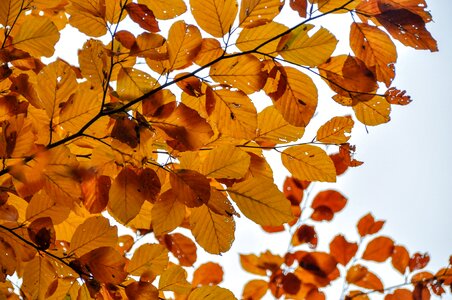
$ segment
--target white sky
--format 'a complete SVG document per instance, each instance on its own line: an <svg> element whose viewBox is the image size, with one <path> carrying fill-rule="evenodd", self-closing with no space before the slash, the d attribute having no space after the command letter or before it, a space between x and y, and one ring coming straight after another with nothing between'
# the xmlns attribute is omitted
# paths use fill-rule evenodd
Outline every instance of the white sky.
<svg viewBox="0 0 452 300"><path fill-rule="evenodd" d="M452 111L452 98L448 90L452 82L452 63L450 55L452 51L452 42L450 37L452 2L443 0L430 0L428 4L435 22L428 25L428 29L438 41L440 52L433 54L427 51L420 51L399 47L399 57L396 69L397 75L394 85L401 89L406 89L414 101L406 107L394 107L391 116L392 120L388 124L370 128L367 135L365 128L357 122L352 133L351 143L357 145L357 154L356 158L365 162L363 166L349 171L344 175L339 177L336 185L317 184L318 189L334 188L341 191L350 201L342 212L336 215L332 223L319 226L319 250L328 250L327 246L332 237L339 232L344 233L350 241L357 238L355 225L360 217L370 212L378 219L387 220L382 233L391 237L399 244L405 245L411 253L418 251L431 253L430 267L434 272L441 266L445 266L452 251L452 239L450 234L452 205L450 193L452 161L451 149ZM220 262L225 271L225 281L220 285L232 290L238 298L246 281L257 276L247 274L240 269L238 253L259 253L268 249L275 253L284 253L290 241L289 233L269 235L263 233L260 227L242 218L237 220L236 241L229 252L220 256L201 256L202 250L198 251L199 259L195 266L209 260ZM63 32L57 55L75 64L76 60L75 45L81 45L78 34L65 35ZM320 109L339 109L327 95L320 94ZM335 19L331 19L331 23L323 25L334 32L348 39L348 32L339 27ZM384 282L390 285L401 283L404 279L392 272L385 274L379 273L390 279ZM286 174L282 166L274 169L276 182L281 184ZM314 120L313 131L334 115L329 115L323 120ZM341 280L333 289L340 290ZM340 16L344 18L348 21L350 17ZM351 110L344 110L350 114Z"/></svg>

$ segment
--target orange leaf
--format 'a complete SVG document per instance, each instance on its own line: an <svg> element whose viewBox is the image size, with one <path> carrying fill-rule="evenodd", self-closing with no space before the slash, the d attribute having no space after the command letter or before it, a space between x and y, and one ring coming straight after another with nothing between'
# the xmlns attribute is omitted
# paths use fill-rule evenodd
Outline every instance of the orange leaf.
<svg viewBox="0 0 452 300"><path fill-rule="evenodd" d="M209 299L230 300L236 300L236 299L232 293L232 292L227 289L216 286L203 286L193 290L189 295L187 300Z"/></svg>
<svg viewBox="0 0 452 300"><path fill-rule="evenodd" d="M99 247L83 255L79 260L82 264L86 265L96 280L103 283L119 284L124 281L128 274L125 270L126 262L127 260L112 247Z"/></svg>
<svg viewBox="0 0 452 300"><path fill-rule="evenodd" d="M157 244L143 244L135 251L131 260L126 269L128 273L132 275L139 276L146 272L149 272L154 275L159 275L164 271L168 264L168 250L161 245Z"/></svg>
<svg viewBox="0 0 452 300"><path fill-rule="evenodd" d="M385 93L385 98L388 102L388 103L396 105L407 105L412 102L411 96L407 95L405 90L399 90L394 87L390 87Z"/></svg>
<svg viewBox="0 0 452 300"><path fill-rule="evenodd" d="M23 278L23 282L21 288L30 298L35 299L45 299L50 297L55 291L50 288L52 283L57 280L57 274L54 265L44 256L37 255L30 261L24 265Z"/></svg>
<svg viewBox="0 0 452 300"><path fill-rule="evenodd" d="M300 245L304 243L307 243L311 249L315 249L317 246L318 241L317 234L313 226L311 226L303 224L297 230L294 234L292 238L291 245L296 246Z"/></svg>
<svg viewBox="0 0 452 300"><path fill-rule="evenodd" d="M144 4L155 14L156 18L165 20L172 19L184 13L187 9L185 2L182 0L140 0L138 1L140 4Z"/></svg>
<svg viewBox="0 0 452 300"><path fill-rule="evenodd" d="M383 290L384 287L380 279L373 273L369 271L364 267L359 265L355 265L349 270L347 274L347 281L360 287L372 290Z"/></svg>
<svg viewBox="0 0 452 300"><path fill-rule="evenodd" d="M128 3L125 7L127 11L130 18L142 28L151 32L156 32L160 31L158 26L158 22L156 21L153 13L147 6L142 4Z"/></svg>
<svg viewBox="0 0 452 300"><path fill-rule="evenodd" d="M138 281L140 282L133 282L129 284L125 287L125 292L129 300L130 299L148 299L153 300L158 299L159 292L157 288L150 283L148 282Z"/></svg>
<svg viewBox="0 0 452 300"><path fill-rule="evenodd" d="M413 300L413 295L411 291L406 289L397 289L391 294L389 294L385 296L385 300Z"/></svg>
<svg viewBox="0 0 452 300"><path fill-rule="evenodd" d="M56 239L55 232L52 221L50 217L43 217L35 219L33 222L31 222L27 228L28 234L31 240L37 245L40 250L47 250L50 246L54 247L55 239Z"/></svg>
<svg viewBox="0 0 452 300"><path fill-rule="evenodd" d="M187 169L181 169L176 172L170 174L170 182L174 192L174 196L181 202L190 207L198 207L205 203L209 202L210 194L210 187L209 180L203 175L195 171Z"/></svg>
<svg viewBox="0 0 452 300"><path fill-rule="evenodd" d="M357 103L352 107L354 111L357 119L362 123L369 126L374 126L389 122L390 118L391 109L390 104L386 101L385 97L380 96L376 96L371 99L367 101L361 101Z"/></svg>
<svg viewBox="0 0 452 300"><path fill-rule="evenodd" d="M327 191L322 191L317 194L312 202L311 207L315 210L312 216L313 220L319 221L324 220L324 215L321 210L326 208L333 214L340 211L346 206L347 200L343 195L336 191L332 190L325 190Z"/></svg>
<svg viewBox="0 0 452 300"><path fill-rule="evenodd" d="M307 0L290 0L290 7L295 11L297 11L300 17L305 18L307 14Z"/></svg>
<svg viewBox="0 0 452 300"><path fill-rule="evenodd" d="M316 139L322 143L331 144L341 144L345 143L349 140L351 131L354 124L354 122L349 115L345 117L334 117L326 123L319 128Z"/></svg>
<svg viewBox="0 0 452 300"><path fill-rule="evenodd" d="M400 272L401 274L405 274L406 269L409 263L410 259L409 253L405 247L396 245L394 248L392 255L392 259L391 262L394 268Z"/></svg>
<svg viewBox="0 0 452 300"><path fill-rule="evenodd" d="M242 294L242 299L247 300L260 300L267 292L268 288L268 284L267 282L263 280L259 280L255 279L250 281L245 284Z"/></svg>
<svg viewBox="0 0 452 300"><path fill-rule="evenodd" d="M278 15L281 10L284 3L279 0L242 0L240 10L239 17L239 21L240 27L253 27L268 23L269 22Z"/></svg>
<svg viewBox="0 0 452 300"><path fill-rule="evenodd" d="M237 14L238 9L237 0L231 0L221 1L215 0L190 0L191 11L196 21L200 27L202 29L213 36L219 38L230 32L233 23Z"/></svg>
<svg viewBox="0 0 452 300"><path fill-rule="evenodd" d="M379 221L375 222L375 220L373 216L369 213L368 214L362 217L359 221L357 225L357 228L359 233L361 237L364 237L365 235L374 234L378 232L382 227L383 226L385 221Z"/></svg>
<svg viewBox="0 0 452 300"><path fill-rule="evenodd" d="M410 271L411 272L422 269L426 267L430 260L430 257L428 253L420 254L422 253L415 253L410 259L408 264Z"/></svg>
<svg viewBox="0 0 452 300"><path fill-rule="evenodd" d="M196 287L196 286L217 285L223 281L223 270L220 265L216 263L209 262L199 266L194 272L193 276L192 285Z"/></svg>
<svg viewBox="0 0 452 300"><path fill-rule="evenodd" d="M190 239L183 235L179 233L175 233L167 236L166 233L164 236L159 238L159 242L164 245L165 245L168 250L178 259L181 266L192 266L196 262L197 256L197 248L194 242Z"/></svg>
<svg viewBox="0 0 452 300"><path fill-rule="evenodd" d="M186 209L184 203L180 202L175 195L173 188L160 195L159 199L152 208L152 228L156 236L160 236L173 230L183 222L186 213Z"/></svg>
<svg viewBox="0 0 452 300"><path fill-rule="evenodd" d="M343 235L338 235L331 241L329 246L331 255L341 264L345 266L355 255L358 249L358 247L357 243L351 243L346 240Z"/></svg>
<svg viewBox="0 0 452 300"><path fill-rule="evenodd" d="M371 260L379 262L383 262L391 256L393 252L394 248L394 244L393 240L387 237L377 237L370 241L365 250L362 256L363 259L367 260Z"/></svg>
<svg viewBox="0 0 452 300"><path fill-rule="evenodd" d="M167 41L169 66L170 70L182 69L192 64L193 61L201 47L202 38L199 30L196 26L192 25L188 25L183 22L185 21L178 21L173 23L169 31Z"/></svg>

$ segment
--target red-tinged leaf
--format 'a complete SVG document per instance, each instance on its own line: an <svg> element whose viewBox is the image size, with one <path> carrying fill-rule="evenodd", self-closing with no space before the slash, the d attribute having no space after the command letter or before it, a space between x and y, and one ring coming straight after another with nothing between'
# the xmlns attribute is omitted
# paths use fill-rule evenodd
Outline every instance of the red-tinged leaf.
<svg viewBox="0 0 452 300"><path fill-rule="evenodd" d="M196 287L196 286L217 285L223 281L223 275L224 273L222 267L216 263L209 262L199 266L194 272L193 275L192 285Z"/></svg>
<svg viewBox="0 0 452 300"><path fill-rule="evenodd" d="M311 249L315 249L317 246L318 241L317 234L314 228L314 227L308 225L302 224L304 225L300 226L294 234L291 242L293 246L297 246L305 243L308 244Z"/></svg>
<svg viewBox="0 0 452 300"><path fill-rule="evenodd" d="M392 258L391 262L394 268L402 274L405 274L406 268L407 268L409 264L410 258L409 254L406 248L403 246L396 245L394 248L391 258Z"/></svg>
<svg viewBox="0 0 452 300"><path fill-rule="evenodd" d="M105 210L108 203L109 197L109 192L111 185L111 179L109 176L101 175L99 176L93 172L88 172L84 174L81 184L83 204L88 211L93 214L100 213Z"/></svg>
<svg viewBox="0 0 452 300"><path fill-rule="evenodd" d="M432 273L423 271L425 272L421 272L414 274L411 278L411 282L413 283L417 283L426 282L434 277L434 276Z"/></svg>
<svg viewBox="0 0 452 300"><path fill-rule="evenodd" d="M393 252L394 248L394 244L393 240L387 237L377 237L371 241L370 241L365 250L362 256L363 259L367 260L371 260L379 262L383 262L391 256Z"/></svg>
<svg viewBox="0 0 452 300"><path fill-rule="evenodd" d="M420 254L422 253L415 253L410 259L408 264L410 271L411 272L422 269L426 267L430 260L430 257L428 253Z"/></svg>
<svg viewBox="0 0 452 300"><path fill-rule="evenodd" d="M412 101L411 96L407 95L405 90L400 90L394 87L391 87L386 91L384 95L386 100L391 104L398 105L407 105L411 103Z"/></svg>
<svg viewBox="0 0 452 300"><path fill-rule="evenodd" d="M267 282L263 280L259 280L255 279L250 281L245 284L242 295L242 299L247 300L260 300L267 292L268 288L268 284Z"/></svg>
<svg viewBox="0 0 452 300"><path fill-rule="evenodd" d="M284 180L283 190L285 197L289 200L290 200L292 205L299 205L303 199L304 190L308 187L310 182L304 181L299 180L293 177L287 177L285 181Z"/></svg>
<svg viewBox="0 0 452 300"><path fill-rule="evenodd" d="M301 281L297 276L292 273L288 273L282 276L282 286L284 291L289 294L297 294L300 289L302 281L301 283Z"/></svg>
<svg viewBox="0 0 452 300"><path fill-rule="evenodd" d="M326 286L333 280L341 276L337 267L337 261L330 255L326 253L320 252L310 252L298 251L292 255L298 256L296 258L299 262L300 268L297 268L294 273L302 280L304 284L309 284L313 285L317 287L322 287Z"/></svg>
<svg viewBox="0 0 452 300"><path fill-rule="evenodd" d="M40 250L47 250L50 246L54 246L55 241L56 237L55 230L53 226L52 219L49 217L43 217L34 220L27 228L28 234L31 240L37 245Z"/></svg>
<svg viewBox="0 0 452 300"><path fill-rule="evenodd" d="M127 11L130 18L142 28L151 32L158 32L160 31L157 20L156 20L152 11L144 4L128 3L125 7Z"/></svg>
<svg viewBox="0 0 452 300"><path fill-rule="evenodd" d="M337 235L330 243L329 247L330 249L330 253L337 261L339 263L345 266L355 255L358 249L358 247L357 243L351 243L347 241L343 235Z"/></svg>
<svg viewBox="0 0 452 300"><path fill-rule="evenodd" d="M417 283L419 284L416 284L414 289L412 293L413 295L413 300L430 300L431 296L428 287L421 283Z"/></svg>
<svg viewBox="0 0 452 300"><path fill-rule="evenodd" d="M149 299L151 300L158 299L159 293L158 289L155 286L148 282L138 281L140 282L133 282L125 287L125 292L129 300L130 299Z"/></svg>
<svg viewBox="0 0 452 300"><path fill-rule="evenodd" d="M209 202L210 194L210 187L209 180L203 175L195 171L187 169L182 169L170 174L170 182L172 187L174 191L174 194L180 202L184 203L187 207L198 207L205 203Z"/></svg>
<svg viewBox="0 0 452 300"><path fill-rule="evenodd" d="M348 270L347 277L347 281L353 284L366 289L375 290L383 290L384 287L380 279L373 273L367 270L367 268L359 265L357 265Z"/></svg>
<svg viewBox="0 0 452 300"><path fill-rule="evenodd" d="M389 294L385 296L384 300L413 300L413 295L411 291L407 289L397 289L391 294Z"/></svg>
<svg viewBox="0 0 452 300"><path fill-rule="evenodd" d="M170 235L165 235L159 238L159 242L165 246L178 260L181 266L193 266L197 259L197 248L194 242L189 238L179 233L175 233Z"/></svg>
<svg viewBox="0 0 452 300"><path fill-rule="evenodd" d="M93 250L83 255L79 260L82 264L87 266L89 270L93 275L96 280L103 283L120 284L126 278L128 274L125 270L126 263L126 259L113 248L111 247L101 247Z"/></svg>
<svg viewBox="0 0 452 300"><path fill-rule="evenodd" d="M298 13L300 17L305 18L307 13L307 0L290 0L290 6L294 11L298 12Z"/></svg>
<svg viewBox="0 0 452 300"><path fill-rule="evenodd" d="M317 194L314 199L311 205L311 207L315 210L321 207L326 207L328 208L334 213L341 211L345 206L347 202L347 199L340 193L334 190L325 190L327 191L322 191Z"/></svg>
<svg viewBox="0 0 452 300"><path fill-rule="evenodd" d="M364 278L368 271L366 267L363 266L358 264L351 267L347 272L346 277L346 281L350 283L354 283L359 281Z"/></svg>
<svg viewBox="0 0 452 300"><path fill-rule="evenodd" d="M382 227L383 226L385 221L379 221L375 222L375 220L373 216L369 213L368 214L361 218L358 223L357 225L358 231L361 237L377 233Z"/></svg>

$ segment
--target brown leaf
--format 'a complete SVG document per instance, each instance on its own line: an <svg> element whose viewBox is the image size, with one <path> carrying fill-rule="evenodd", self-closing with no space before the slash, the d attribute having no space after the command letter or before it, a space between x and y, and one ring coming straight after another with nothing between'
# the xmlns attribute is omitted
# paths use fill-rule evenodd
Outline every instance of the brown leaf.
<svg viewBox="0 0 452 300"><path fill-rule="evenodd" d="M170 235L165 235L159 238L159 242L167 248L178 260L181 266L193 266L197 259L197 247L193 241L189 238L179 233L175 233Z"/></svg>
<svg viewBox="0 0 452 300"><path fill-rule="evenodd" d="M411 272L422 269L426 267L430 260L430 257L428 253L421 254L420 252L413 254L409 261L409 264L408 264L410 271Z"/></svg>
<svg viewBox="0 0 452 300"><path fill-rule="evenodd" d="M294 234L291 242L293 246L297 246L302 244L306 242L311 249L315 249L317 246L318 241L317 234L313 226L311 226L303 224L297 230Z"/></svg>
<svg viewBox="0 0 452 300"><path fill-rule="evenodd" d="M87 266L94 277L98 281L104 283L118 284L122 283L128 274L125 270L126 263L126 259L113 248L111 247L99 247L83 255L79 260L82 264Z"/></svg>
<svg viewBox="0 0 452 300"><path fill-rule="evenodd" d="M343 195L336 191L332 190L325 190L327 191L322 191L317 194L312 202L311 206L314 210L313 214L312 214L311 218L316 221L327 220L331 220L334 213L341 211L346 204L347 200Z"/></svg>
<svg viewBox="0 0 452 300"><path fill-rule="evenodd" d="M305 18L306 16L307 10L307 0L290 0L290 7L295 11L297 11L300 17Z"/></svg>
<svg viewBox="0 0 452 300"><path fill-rule="evenodd" d="M208 203L210 196L210 187L209 180L203 175L195 171L187 169L181 169L176 172L170 174L170 182L172 187L174 191L174 194L180 202L184 203L187 207L199 207L204 203Z"/></svg>
<svg viewBox="0 0 452 300"><path fill-rule="evenodd" d="M53 226L52 219L49 217L43 217L36 219L31 223L27 228L28 234L31 240L37 245L39 249L43 250L47 250L49 247L54 246L55 241L56 237L55 230Z"/></svg>
<svg viewBox="0 0 452 300"><path fill-rule="evenodd" d="M151 32L159 32L160 30L157 22L152 11L144 4L129 3L124 7L127 11L130 18L142 28Z"/></svg>
<svg viewBox="0 0 452 300"><path fill-rule="evenodd" d="M396 105L407 105L411 103L412 101L411 96L407 95L405 90L399 90L394 87L390 87L385 93L385 98L388 102L388 103Z"/></svg>

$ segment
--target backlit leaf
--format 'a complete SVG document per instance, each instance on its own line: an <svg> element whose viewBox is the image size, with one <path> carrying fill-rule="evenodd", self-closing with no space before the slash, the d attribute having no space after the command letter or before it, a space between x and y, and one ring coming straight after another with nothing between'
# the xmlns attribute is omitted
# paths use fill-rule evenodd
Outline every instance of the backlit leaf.
<svg viewBox="0 0 452 300"><path fill-rule="evenodd" d="M243 290L242 297L243 299L256 300L260 299L267 293L268 287L268 283L265 281L260 279L256 279L250 281L246 283Z"/></svg>
<svg viewBox="0 0 452 300"><path fill-rule="evenodd" d="M189 238L179 233L176 233L168 235L166 233L164 236L159 238L159 242L164 245L165 245L168 250L177 258L181 266L193 266L197 259L197 247L193 241Z"/></svg>
<svg viewBox="0 0 452 300"><path fill-rule="evenodd" d="M384 287L380 279L373 273L369 271L366 267L359 265L355 265L348 270L347 275L347 281L360 287L372 290L382 290Z"/></svg>
<svg viewBox="0 0 452 300"><path fill-rule="evenodd" d="M315 249L317 246L318 241L317 234L313 226L302 224L296 231L293 235L292 238L291 243L293 246L297 246L306 243L311 249Z"/></svg>
<svg viewBox="0 0 452 300"><path fill-rule="evenodd" d="M410 272L414 272L413 271L422 269L426 267L430 260L430 257L428 253L423 253L425 254L419 253L414 253L410 259L409 264L409 268Z"/></svg>
<svg viewBox="0 0 452 300"><path fill-rule="evenodd" d="M240 33L239 37L237 38L236 45L241 51L248 51L256 49L261 53L268 54L272 56L277 56L278 45L281 39L281 37L271 41L272 42L266 42L270 39L284 32L289 29L285 25L278 23L274 22L270 22L266 24L261 26L249 28L244 28Z"/></svg>
<svg viewBox="0 0 452 300"><path fill-rule="evenodd" d="M36 219L46 217L50 217L53 224L58 224L65 220L69 216L70 208L62 205L50 197L43 191L39 193L34 195L26 209L26 219L31 222Z"/></svg>
<svg viewBox="0 0 452 300"><path fill-rule="evenodd" d="M188 283L186 279L187 275L186 271L181 267L177 265L170 265L163 273L160 278L159 283L159 290L168 291L173 291L179 294L187 294L191 291L191 287L190 283Z"/></svg>
<svg viewBox="0 0 452 300"><path fill-rule="evenodd" d="M199 266L194 272L193 275L192 286L198 286L217 285L223 281L223 270L220 265L216 263L209 262Z"/></svg>
<svg viewBox="0 0 452 300"><path fill-rule="evenodd" d="M52 282L57 281L57 275L53 265L47 258L37 255L34 259L27 263L24 268L22 288L31 298L36 299L45 299L52 295L53 291L49 290Z"/></svg>
<svg viewBox="0 0 452 300"><path fill-rule="evenodd" d="M210 151L204 159L201 166L200 171L203 174L207 177L218 178L238 179L243 177L248 169L250 162L250 156L239 148L232 146L227 145L220 147L216 148Z"/></svg>
<svg viewBox="0 0 452 300"><path fill-rule="evenodd" d="M258 26L267 23L271 21L278 15L282 8L284 1L278 0L242 0L240 9L239 18L239 22L241 27L246 27L246 28Z"/></svg>
<svg viewBox="0 0 452 300"><path fill-rule="evenodd" d="M330 242L329 246L331 255L341 264L345 266L355 255L358 249L358 247L357 243L351 243L347 241L343 235L338 235Z"/></svg>
<svg viewBox="0 0 452 300"><path fill-rule="evenodd" d="M140 276L145 272L150 272L155 275L159 275L164 271L168 264L168 250L164 247L158 244L144 244L135 250L132 258L126 268L127 272L128 272L132 275Z"/></svg>
<svg viewBox="0 0 452 300"><path fill-rule="evenodd" d="M31 55L37 57L43 56L50 57L54 54L54 47L60 37L60 33L54 23L45 17L28 16L15 35L13 42L14 47L27 52Z"/></svg>
<svg viewBox="0 0 452 300"><path fill-rule="evenodd" d="M202 38L199 30L196 26L192 25L188 25L181 21L173 23L169 31L167 43L168 47L169 62L169 66L171 70L179 69L184 68L188 66L192 63L198 52L201 46Z"/></svg>
<svg viewBox="0 0 452 300"><path fill-rule="evenodd" d="M159 86L158 82L148 74L144 72L134 68L121 68L118 74L117 83L117 92L120 97L124 100L129 101L138 98L151 91L155 88Z"/></svg>
<svg viewBox="0 0 452 300"><path fill-rule="evenodd" d="M88 267L90 271L93 275L96 280L103 283L118 284L124 281L128 274L125 270L127 260L112 247L99 247L85 254L80 258L80 262Z"/></svg>
<svg viewBox="0 0 452 300"><path fill-rule="evenodd" d="M395 245L393 251L391 258L391 262L394 268L398 271L403 275L405 272L408 266L410 259L409 253L408 253L407 249L403 246Z"/></svg>
<svg viewBox="0 0 452 300"><path fill-rule="evenodd" d="M84 44L82 49L78 52L78 58L82 75L96 87L103 87L107 78L108 73L110 70L110 59L107 54L107 50L101 41L90 39Z"/></svg>
<svg viewBox="0 0 452 300"><path fill-rule="evenodd" d="M144 299L157 300L158 298L159 292L157 288L149 282L140 281L138 282L133 282L125 287L125 292L128 298L131 299Z"/></svg>
<svg viewBox="0 0 452 300"><path fill-rule="evenodd" d="M184 0L140 0L138 1L140 4L144 4L155 14L156 18L165 20L172 19L184 13L187 9Z"/></svg>
<svg viewBox="0 0 452 300"><path fill-rule="evenodd" d="M334 117L326 123L320 127L317 133L317 140L323 143L329 144L340 144L345 143L349 140L351 131L353 127L354 123L351 117L347 116L345 117Z"/></svg>
<svg viewBox="0 0 452 300"><path fill-rule="evenodd" d="M385 98L388 103L398 105L406 105L412 102L412 100L410 96L406 94L406 90L399 90L394 87L390 87L385 93Z"/></svg>
<svg viewBox="0 0 452 300"><path fill-rule="evenodd" d="M333 162L321 148L310 145L302 145L298 146L295 146L288 148L282 152L282 161L285 167L291 172L294 177L301 180L318 181L335 182L336 178L336 171Z"/></svg>
<svg viewBox="0 0 452 300"><path fill-rule="evenodd" d="M385 300L411 300L413 299L413 295L411 291L407 289L397 289L392 292L394 293L388 294L385 296Z"/></svg>
<svg viewBox="0 0 452 300"><path fill-rule="evenodd" d="M391 256L393 252L394 248L394 244L393 240L387 237L377 237L371 241L370 241L365 250L362 256L363 259L367 260L371 260L379 262L383 262Z"/></svg>
<svg viewBox="0 0 452 300"><path fill-rule="evenodd" d="M200 206L204 203L208 203L210 196L210 185L208 179L203 175L195 171L186 169L182 169L170 174L170 182L173 189L175 197L181 202L190 207L196 207Z"/></svg>
<svg viewBox="0 0 452 300"><path fill-rule="evenodd" d="M339 8L345 8L335 11L338 13L345 13L349 11L349 10L353 10L360 2L360 0L356 0L352 1L348 0L309 0L313 3L317 3L319 10L320 11L325 13Z"/></svg>
<svg viewBox="0 0 452 300"><path fill-rule="evenodd" d="M243 214L253 221L260 225L280 225L291 220L292 218L292 214L290 208L290 203L272 181L264 177L254 177L247 180L235 184L227 190L232 199L237 205Z"/></svg>
<svg viewBox="0 0 452 300"><path fill-rule="evenodd" d="M322 191L317 194L312 202L311 207L315 210L311 216L312 219L316 221L331 220L334 214L340 211L346 206L347 200L342 194L334 190L325 190L327 191Z"/></svg>
<svg viewBox="0 0 452 300"><path fill-rule="evenodd" d="M314 27L314 25L306 24L296 29L289 34L289 38L279 50L279 54L286 60L293 63L312 67L317 66L327 61L335 49L338 41L336 39L328 30L322 27L310 36L308 34Z"/></svg>
<svg viewBox="0 0 452 300"><path fill-rule="evenodd" d="M206 1L196 0L190 0L191 11L198 25L205 31L215 37L222 37L229 32L235 19L238 9L238 5L236 0L210 0Z"/></svg>
<svg viewBox="0 0 452 300"><path fill-rule="evenodd" d="M71 0L66 12L70 15L69 23L88 36L97 37L103 36L107 31L107 26L105 18L105 3L101 0Z"/></svg>
<svg viewBox="0 0 452 300"><path fill-rule="evenodd" d="M151 32L156 32L160 31L157 20L156 22L153 12L145 5L143 4L128 3L126 6L126 9L130 18L142 28Z"/></svg>
<svg viewBox="0 0 452 300"><path fill-rule="evenodd" d="M152 208L152 227L156 236L158 236L171 231L181 224L185 216L186 211L185 206L182 202L179 201L178 202L173 190L168 190L161 195Z"/></svg>
<svg viewBox="0 0 452 300"><path fill-rule="evenodd" d="M197 242L206 251L213 254L219 254L230 249L234 240L235 225L234 218L227 216L219 215L211 211L206 205L205 205L191 209L190 222L191 231Z"/></svg>
<svg viewBox="0 0 452 300"><path fill-rule="evenodd" d="M386 221L375 221L374 217L369 213L368 214L362 217L359 221L357 225L357 228L360 235L362 237L369 234L373 234L377 233L381 229L385 222Z"/></svg>
<svg viewBox="0 0 452 300"><path fill-rule="evenodd" d="M70 253L74 253L79 256L99 247L106 246L115 247L118 239L116 226L110 226L108 219L101 216L95 216L87 219L79 226L78 226L73 235L70 244Z"/></svg>
<svg viewBox="0 0 452 300"><path fill-rule="evenodd" d="M370 126L374 126L389 122L391 109L390 105L383 96L376 96L371 99L363 102L359 102L352 107L354 111L357 119L364 124Z"/></svg>
<svg viewBox="0 0 452 300"><path fill-rule="evenodd" d="M0 2L0 24L4 26L4 27L13 25L17 17L21 10L22 4L22 0L6 0Z"/></svg>

